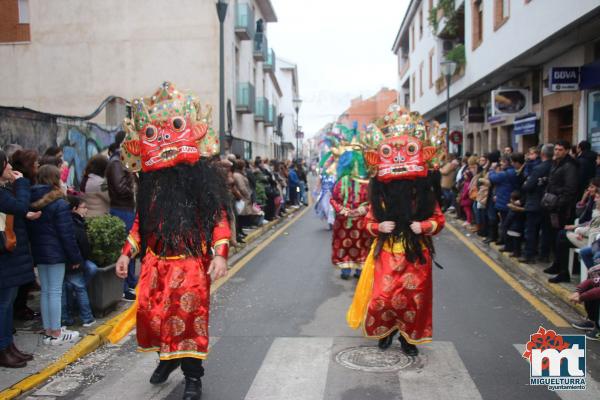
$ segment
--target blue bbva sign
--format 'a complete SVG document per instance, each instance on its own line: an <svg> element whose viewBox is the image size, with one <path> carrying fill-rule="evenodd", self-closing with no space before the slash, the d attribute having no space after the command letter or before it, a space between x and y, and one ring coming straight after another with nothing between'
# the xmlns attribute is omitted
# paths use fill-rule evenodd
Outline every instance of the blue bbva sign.
<svg viewBox="0 0 600 400"><path fill-rule="evenodd" d="M550 69L549 78L549 85L551 91L573 91L579 89L580 71L580 67L554 67Z"/></svg>

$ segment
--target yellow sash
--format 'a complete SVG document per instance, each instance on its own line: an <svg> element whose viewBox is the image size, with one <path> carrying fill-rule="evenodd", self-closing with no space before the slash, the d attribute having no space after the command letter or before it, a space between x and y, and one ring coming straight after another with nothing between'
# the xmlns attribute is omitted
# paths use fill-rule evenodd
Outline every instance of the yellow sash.
<svg viewBox="0 0 600 400"><path fill-rule="evenodd" d="M121 318L117 321L111 332L107 337L108 341L113 344L117 343L121 340L135 327L136 323L136 316L138 304L137 299L132 306L127 310L123 314Z"/></svg>
<svg viewBox="0 0 600 400"><path fill-rule="evenodd" d="M375 239L372 245L368 256L363 266L360 278L357 285L352 303L347 313L346 318L348 325L353 329L357 329L360 325L366 312L371 295L374 278L375 257L374 255L377 239Z"/></svg>

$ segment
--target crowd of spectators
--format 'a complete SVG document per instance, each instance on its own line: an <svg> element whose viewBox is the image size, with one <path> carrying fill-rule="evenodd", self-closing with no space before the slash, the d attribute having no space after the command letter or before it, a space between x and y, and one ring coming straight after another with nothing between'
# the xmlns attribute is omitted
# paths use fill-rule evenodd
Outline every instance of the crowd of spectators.
<svg viewBox="0 0 600 400"><path fill-rule="evenodd" d="M590 269L600 263L600 155L593 151L589 142L584 140L572 147L568 141L560 140L554 143L530 148L526 154L516 152L509 146L483 155L467 154L462 158L452 154L447 156L440 168L442 189L444 196L442 207L445 212L455 212L458 218L464 220L463 226L482 238L486 245L493 242L501 246L500 251L508 253L523 263L538 265L542 264L544 273L551 275L547 280L553 284L571 281L570 249L579 249L579 256L586 268ZM600 302L600 274L594 273L578 286L571 300L583 302L588 313L588 319L574 324L578 328L587 330L590 338L600 340L598 313Z"/></svg>
<svg viewBox="0 0 600 400"><path fill-rule="evenodd" d="M96 322L90 304L87 288L98 267L90 260L91 248L86 228L86 218L112 215L122 220L127 230L131 229L135 216L135 196L136 176L124 168L120 161L120 145L125 135L119 132L105 154L97 154L89 159L80 182L74 185L60 147L50 147L41 155L35 150L22 148L18 145L7 145L0 152L0 230L2 234L0 248L0 366L10 368L24 367L34 357L17 349L13 340L14 320L32 320L41 317L43 328L42 343L51 345L74 341L79 338L79 331L67 329L74 325L78 316L82 327L90 327ZM218 164L228 183L232 200L229 214L234 233L232 245L242 245L248 230L285 216L291 210L307 204L307 172L303 160L282 162L257 157L253 160L245 160L236 154L225 157L216 156L212 161ZM137 279L134 260L132 261L123 288L123 300L134 301ZM39 313L26 304L32 298L30 292L40 290Z"/></svg>

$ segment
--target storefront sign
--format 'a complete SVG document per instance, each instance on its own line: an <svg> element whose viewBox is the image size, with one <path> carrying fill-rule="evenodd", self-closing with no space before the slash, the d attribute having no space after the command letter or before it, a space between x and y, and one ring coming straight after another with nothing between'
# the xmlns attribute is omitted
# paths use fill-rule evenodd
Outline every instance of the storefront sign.
<svg viewBox="0 0 600 400"><path fill-rule="evenodd" d="M575 91L579 90L580 68L578 67L556 67L550 68L549 75L549 85L551 91Z"/></svg>
<svg viewBox="0 0 600 400"><path fill-rule="evenodd" d="M538 118L536 114L531 114L518 119L515 119L514 124L513 135L523 135L534 134L538 132Z"/></svg>
<svg viewBox="0 0 600 400"><path fill-rule="evenodd" d="M509 116L527 113L530 113L530 93L528 89L510 88L494 90L491 92L492 114L494 116Z"/></svg>
<svg viewBox="0 0 600 400"><path fill-rule="evenodd" d="M481 123L485 122L485 111L483 107L469 107L468 110L468 123Z"/></svg>

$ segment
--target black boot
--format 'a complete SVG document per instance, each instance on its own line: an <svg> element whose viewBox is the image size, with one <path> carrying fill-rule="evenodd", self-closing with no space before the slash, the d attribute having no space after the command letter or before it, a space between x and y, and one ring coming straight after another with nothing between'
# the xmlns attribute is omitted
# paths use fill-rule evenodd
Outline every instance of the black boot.
<svg viewBox="0 0 600 400"><path fill-rule="evenodd" d="M383 350L384 350L388 349L391 345L393 341L393 339L396 333L396 331L394 331L387 336L378 340L378 347Z"/></svg>
<svg viewBox="0 0 600 400"><path fill-rule="evenodd" d="M185 377L185 387L183 396L183 400L200 400L202 392L202 386L200 378L189 377Z"/></svg>
<svg viewBox="0 0 600 400"><path fill-rule="evenodd" d="M150 379L150 384L161 384L165 382L168 378L171 373L180 366L180 359L175 359L173 360L161 360L152 375Z"/></svg>
<svg viewBox="0 0 600 400"><path fill-rule="evenodd" d="M416 346L412 344L408 343L408 341L401 335L400 334L399 339L399 340L401 344L402 351L408 356L415 357L419 354L419 352Z"/></svg>

